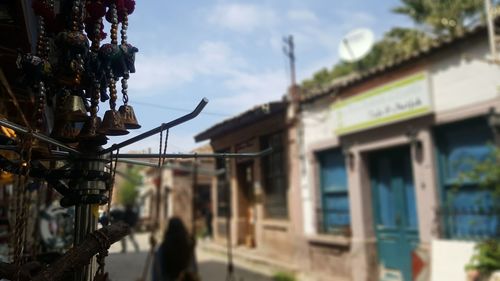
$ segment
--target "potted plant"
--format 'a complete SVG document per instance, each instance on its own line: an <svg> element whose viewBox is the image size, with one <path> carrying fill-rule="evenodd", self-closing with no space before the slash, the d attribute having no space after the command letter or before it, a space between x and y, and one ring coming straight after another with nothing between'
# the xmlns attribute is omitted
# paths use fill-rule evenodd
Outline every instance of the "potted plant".
<svg viewBox="0 0 500 281"><path fill-rule="evenodd" d="M500 274L499 275L500 267L500 242L494 239L490 239L478 243L475 247L475 252L471 258L470 262L464 267L467 273L467 281L495 281L499 280Z"/></svg>

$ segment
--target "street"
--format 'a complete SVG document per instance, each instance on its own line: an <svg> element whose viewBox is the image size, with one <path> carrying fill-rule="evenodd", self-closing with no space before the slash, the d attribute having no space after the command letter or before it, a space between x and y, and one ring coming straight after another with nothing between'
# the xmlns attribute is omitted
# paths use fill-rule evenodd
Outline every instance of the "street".
<svg viewBox="0 0 500 281"><path fill-rule="evenodd" d="M141 277L144 267L149 249L148 240L148 234L136 234L136 239L139 245L140 252L135 252L131 243L127 240L127 253L121 253L121 243L117 241L110 249L110 253L106 261L106 269L109 273L111 280L116 281L135 281ZM197 252L198 270L202 281L219 281L226 280L227 276L227 265L225 257L219 255L206 252L198 249ZM272 280L270 271L260 267L242 263L235 263L234 281L268 281ZM148 269L148 278L145 280L150 280L150 269Z"/></svg>

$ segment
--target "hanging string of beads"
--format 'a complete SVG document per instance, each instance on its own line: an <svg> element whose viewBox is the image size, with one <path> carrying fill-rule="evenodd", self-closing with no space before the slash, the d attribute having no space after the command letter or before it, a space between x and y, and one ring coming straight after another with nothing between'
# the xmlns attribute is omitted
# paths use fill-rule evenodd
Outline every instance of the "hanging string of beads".
<svg viewBox="0 0 500 281"><path fill-rule="evenodd" d="M17 185L14 190L16 199L16 214L14 234L15 240L13 261L18 270L16 278L18 279L20 276L21 265L24 261L23 256L23 252L26 248L27 239L26 232L27 230L28 214L30 207L30 202L28 186L27 184L31 166L32 136L28 136L23 139L20 155L19 174L17 181Z"/></svg>
<svg viewBox="0 0 500 281"><path fill-rule="evenodd" d="M39 15L38 17L39 25L37 45L36 51L37 55L43 61L47 62L50 49L49 48L49 43L48 38L46 35L46 28L45 21L43 16ZM42 78L38 84L38 90L36 100L35 109L36 107L35 116L35 128L38 130L42 129L43 125L44 125L43 114L45 108L46 98L46 92L45 83ZM48 5L49 9L53 7L53 1L41 1L43 5Z"/></svg>
<svg viewBox="0 0 500 281"><path fill-rule="evenodd" d="M125 9L124 6L122 11L121 11L123 19L122 20L121 29L120 34L121 32L121 44L122 48L126 48L127 44L127 40L128 18L128 13ZM121 78L122 89L123 101L124 105L128 105L128 95L127 88L128 90L128 85L127 81L129 77L129 72L127 69L124 73L122 80Z"/></svg>
<svg viewBox="0 0 500 281"><path fill-rule="evenodd" d="M116 86L116 82L114 74L112 70L111 65L109 65L108 68L109 81L110 97L110 102L109 100L110 108L111 110L115 111L116 107L117 93ZM118 26L118 17L117 13L116 4L112 3L110 7L111 15L112 19L110 36L111 38L111 44L115 46L118 44L117 38Z"/></svg>
<svg viewBox="0 0 500 281"><path fill-rule="evenodd" d="M82 17L83 7L82 2L78 0L73 1L73 7L72 32L69 36L84 36L82 32L83 28L83 21ZM72 68L75 74L74 83L75 85L79 85L81 83L81 79L83 71L85 70L83 57L80 52L76 54L75 58L72 62L71 68Z"/></svg>

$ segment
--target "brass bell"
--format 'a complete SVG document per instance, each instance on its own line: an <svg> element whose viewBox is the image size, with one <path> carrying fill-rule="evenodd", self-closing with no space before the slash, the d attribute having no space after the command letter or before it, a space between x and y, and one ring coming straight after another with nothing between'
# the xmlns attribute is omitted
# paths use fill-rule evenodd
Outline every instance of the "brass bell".
<svg viewBox="0 0 500 281"><path fill-rule="evenodd" d="M57 121L51 134L51 137L66 143L73 143L77 141L77 138L80 132L81 127L81 123L74 122L67 120L63 120L61 119Z"/></svg>
<svg viewBox="0 0 500 281"><path fill-rule="evenodd" d="M125 135L129 133L126 129L124 125L121 117L118 111L114 110L107 110L104 115L103 120L99 129L98 132L107 135L114 136Z"/></svg>
<svg viewBox="0 0 500 281"><path fill-rule="evenodd" d="M92 117L92 115L84 124L80 132L79 136L80 144L83 142L90 145L96 145L98 146L106 144L108 139L106 136L98 132L98 130L101 124L101 118L96 116Z"/></svg>
<svg viewBox="0 0 500 281"><path fill-rule="evenodd" d="M139 125L136 116L132 107L133 106L127 105L123 105L119 107L119 112L122 118L124 124L127 129L137 129L141 128L141 125Z"/></svg>
<svg viewBox="0 0 500 281"><path fill-rule="evenodd" d="M86 121L88 117L87 115L87 111L84 104L82 97L75 95L68 95L64 100L63 109L62 107L64 118L71 121L81 122Z"/></svg>

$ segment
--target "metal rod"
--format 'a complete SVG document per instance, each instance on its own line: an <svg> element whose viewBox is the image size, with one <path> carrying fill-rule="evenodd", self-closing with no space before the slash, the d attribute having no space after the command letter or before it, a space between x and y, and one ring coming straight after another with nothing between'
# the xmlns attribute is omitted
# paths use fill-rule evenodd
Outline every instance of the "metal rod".
<svg viewBox="0 0 500 281"><path fill-rule="evenodd" d="M264 156L270 154L272 151L272 147L259 152L245 153L195 153L161 154L118 154L118 159L138 159L157 158L161 157L170 158L230 158L255 158Z"/></svg>
<svg viewBox="0 0 500 281"><path fill-rule="evenodd" d="M26 128L12 122L5 120L1 120L0 118L0 125L4 126L22 134L29 134L33 136L35 138L39 140L59 147L62 149L75 154L80 155L81 153L77 150L57 141L40 133L36 132L33 132Z"/></svg>
<svg viewBox="0 0 500 281"><path fill-rule="evenodd" d="M129 164L145 166L152 167L158 167L158 165L153 163L126 159L118 159L118 162L126 163ZM214 175L219 175L224 173L226 169L217 169L219 170L210 169L198 168L198 172L200 173ZM167 163L162 166L163 169L175 169L190 172L193 170L189 168L184 166L179 165L175 165L171 163ZM118 175L118 170L117 173Z"/></svg>
<svg viewBox="0 0 500 281"><path fill-rule="evenodd" d="M99 152L99 156L124 147L151 136L176 126L192 119L199 115L208 102L209 99L203 98L192 112L178 118L167 123L164 123L157 127L148 131L131 138L122 142L118 144L114 144L110 147Z"/></svg>

